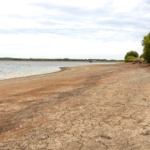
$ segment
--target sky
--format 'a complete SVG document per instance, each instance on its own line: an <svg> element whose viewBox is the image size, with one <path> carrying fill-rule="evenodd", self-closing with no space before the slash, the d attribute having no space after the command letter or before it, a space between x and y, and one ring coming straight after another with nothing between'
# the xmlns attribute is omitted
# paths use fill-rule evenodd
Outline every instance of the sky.
<svg viewBox="0 0 150 150"><path fill-rule="evenodd" d="M29 58L68 58L87 59L91 58L96 59L124 59L125 54L130 50L134 50L141 54L142 54L143 48L141 44L142 38L150 32L150 0L6 0L4 1L0 1L0 57Z"/></svg>

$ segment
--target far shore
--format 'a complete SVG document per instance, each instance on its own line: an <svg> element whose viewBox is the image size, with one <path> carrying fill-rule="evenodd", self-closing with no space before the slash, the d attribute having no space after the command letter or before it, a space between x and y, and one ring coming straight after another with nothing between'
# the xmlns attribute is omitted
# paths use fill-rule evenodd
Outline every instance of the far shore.
<svg viewBox="0 0 150 150"><path fill-rule="evenodd" d="M129 149L148 150L150 149L150 130L149 126L150 120L149 113L150 115L150 66L147 64L117 63L118 64L101 65L97 64L93 65L78 66L72 67L62 67L61 71L52 73L4 80L0 80L0 149L29 149L76 150L92 150L90 149L104 150L108 149L115 150Z"/></svg>
<svg viewBox="0 0 150 150"><path fill-rule="evenodd" d="M2 57L4 58L0 58L0 61L73 61L77 62L75 61L88 62L96 62L94 61L99 62L123 62L123 60L108 59L95 59L91 58L87 59L78 59L64 58L55 58L51 59L47 58L8 58L10 57L6 58L8 57Z"/></svg>

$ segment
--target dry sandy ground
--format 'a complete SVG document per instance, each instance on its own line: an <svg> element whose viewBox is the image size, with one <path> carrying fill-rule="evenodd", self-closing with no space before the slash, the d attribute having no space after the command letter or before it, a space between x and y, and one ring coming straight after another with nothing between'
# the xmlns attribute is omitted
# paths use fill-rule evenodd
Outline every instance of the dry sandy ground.
<svg viewBox="0 0 150 150"><path fill-rule="evenodd" d="M115 65L93 65L67 68L60 72L50 74L14 79L4 80L0 81L0 150L150 150L150 73L149 66L145 64L117 64Z"/></svg>

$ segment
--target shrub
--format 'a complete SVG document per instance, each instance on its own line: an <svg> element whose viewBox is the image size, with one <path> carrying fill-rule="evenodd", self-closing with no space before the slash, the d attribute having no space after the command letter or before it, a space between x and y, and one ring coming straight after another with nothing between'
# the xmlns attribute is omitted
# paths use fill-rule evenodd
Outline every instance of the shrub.
<svg viewBox="0 0 150 150"><path fill-rule="evenodd" d="M126 60L128 56L133 56L134 58L138 58L139 56L139 54L135 51L131 51L127 52L125 56L125 60Z"/></svg>
<svg viewBox="0 0 150 150"><path fill-rule="evenodd" d="M135 59L135 57L133 56L127 56L125 60L125 62L133 62Z"/></svg>
<svg viewBox="0 0 150 150"><path fill-rule="evenodd" d="M134 62L140 62L138 63L144 62L144 58L136 58L135 57Z"/></svg>

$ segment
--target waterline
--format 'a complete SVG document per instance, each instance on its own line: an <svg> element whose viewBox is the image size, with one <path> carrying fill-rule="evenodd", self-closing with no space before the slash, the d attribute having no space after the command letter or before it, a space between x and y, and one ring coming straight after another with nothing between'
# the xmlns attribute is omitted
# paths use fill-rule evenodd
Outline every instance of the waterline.
<svg viewBox="0 0 150 150"><path fill-rule="evenodd" d="M56 62L48 61L0 61L0 80L8 79L13 78L29 76L43 74L49 73L56 72L61 70L60 67L79 66L83 65L98 64L96 63L82 62L64 62L60 61ZM98 63L99 64L113 64L111 63Z"/></svg>

